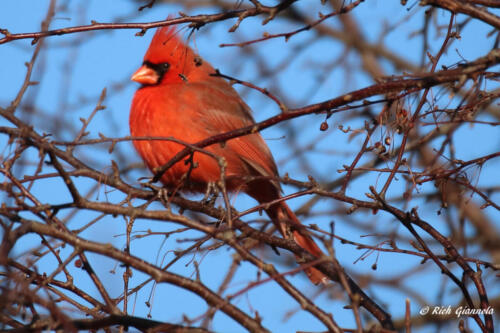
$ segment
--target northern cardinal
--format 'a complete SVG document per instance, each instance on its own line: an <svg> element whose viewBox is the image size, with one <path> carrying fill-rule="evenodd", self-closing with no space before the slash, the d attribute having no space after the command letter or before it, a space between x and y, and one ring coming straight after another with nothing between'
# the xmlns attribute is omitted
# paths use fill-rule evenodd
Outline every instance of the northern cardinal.
<svg viewBox="0 0 500 333"><path fill-rule="evenodd" d="M214 75L215 71L211 65L203 60L179 38L176 29L172 27L162 27L157 30L145 55L142 65L130 79L142 84L133 97L129 121L131 135L135 137L173 137L183 142L195 143L212 136L254 124L251 110L227 81ZM260 203L266 203L280 198L281 189L277 180L278 174L276 165L269 149L259 133L255 133L205 147L206 151L225 158L227 165L225 177L227 191L243 191ZM195 152L191 163L180 161L168 169L161 177L162 182L168 189L179 189L203 193L209 183L216 183L221 177L220 167L216 159L201 152ZM316 257L322 256L322 251L304 229L296 216L284 201L266 208L266 212L283 236L288 238L292 236L296 243ZM173 156L184 148L183 144L162 140L136 140L132 143L151 171L167 163ZM304 269L310 280L315 284L328 281L326 276L314 267L308 267Z"/></svg>

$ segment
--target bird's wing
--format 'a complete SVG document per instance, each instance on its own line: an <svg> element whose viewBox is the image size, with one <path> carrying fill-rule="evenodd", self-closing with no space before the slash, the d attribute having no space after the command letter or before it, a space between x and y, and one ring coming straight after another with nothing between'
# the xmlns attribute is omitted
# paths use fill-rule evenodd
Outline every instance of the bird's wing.
<svg viewBox="0 0 500 333"><path fill-rule="evenodd" d="M250 109L244 102L233 88L226 82L220 79L223 82L217 82L209 84L190 84L190 90L194 95L187 102L196 105L203 105L203 110L199 110L199 119L200 123L209 134L214 135L234 130L251 125L255 123ZM268 177L275 177L278 175L277 168L271 153L267 145L259 133L256 133L232 139L226 143L227 148L232 150L252 172L250 173Z"/></svg>

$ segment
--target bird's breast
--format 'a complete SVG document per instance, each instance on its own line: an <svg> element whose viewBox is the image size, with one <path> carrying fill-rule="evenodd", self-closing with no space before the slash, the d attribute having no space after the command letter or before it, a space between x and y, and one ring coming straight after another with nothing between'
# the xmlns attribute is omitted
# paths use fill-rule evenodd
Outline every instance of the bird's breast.
<svg viewBox="0 0 500 333"><path fill-rule="evenodd" d="M134 146L151 171L167 163L188 144L195 143L211 136L206 129L201 121L198 110L185 101L186 95L172 87L168 89L149 89L145 87L138 90L135 95L132 104L129 121L131 135L140 140L133 140ZM175 187L189 175L191 181L197 191L198 183L203 184L217 180L220 175L219 167L216 159L206 154L196 152L193 159L186 158L175 164L164 173L161 180L168 187Z"/></svg>

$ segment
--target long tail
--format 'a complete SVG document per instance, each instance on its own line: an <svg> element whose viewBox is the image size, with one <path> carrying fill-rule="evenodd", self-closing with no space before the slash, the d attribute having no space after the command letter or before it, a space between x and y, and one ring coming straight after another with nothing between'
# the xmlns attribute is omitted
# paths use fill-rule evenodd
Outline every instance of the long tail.
<svg viewBox="0 0 500 333"><path fill-rule="evenodd" d="M285 238L290 233L287 231L291 229L293 237L296 243L315 257L320 257L324 254L311 237L307 235L300 221L286 203L282 202L281 204L273 206L268 209L268 214ZM320 271L313 267L306 267L304 270L311 282L315 284L322 283L327 283L329 279Z"/></svg>

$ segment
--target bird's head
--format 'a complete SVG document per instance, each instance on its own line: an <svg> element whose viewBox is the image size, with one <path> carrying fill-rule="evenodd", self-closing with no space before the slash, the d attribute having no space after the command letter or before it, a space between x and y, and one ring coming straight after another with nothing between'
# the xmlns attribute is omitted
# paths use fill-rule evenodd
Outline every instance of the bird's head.
<svg viewBox="0 0 500 333"><path fill-rule="evenodd" d="M156 85L183 82L187 82L191 74L195 68L202 66L203 62L200 57L196 55L192 49L183 43L179 36L177 29L173 26L168 26L158 28L145 55L142 66L132 75L131 80L135 81L144 85Z"/></svg>

